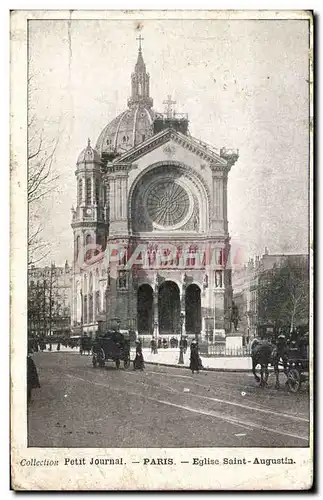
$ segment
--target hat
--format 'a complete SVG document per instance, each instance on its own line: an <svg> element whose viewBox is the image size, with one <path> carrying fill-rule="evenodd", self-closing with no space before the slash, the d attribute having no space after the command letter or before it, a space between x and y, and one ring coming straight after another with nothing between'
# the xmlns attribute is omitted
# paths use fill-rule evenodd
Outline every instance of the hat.
<svg viewBox="0 0 323 500"><path fill-rule="evenodd" d="M198 341L194 340L190 343L193 344L197 344L197 342Z"/></svg>

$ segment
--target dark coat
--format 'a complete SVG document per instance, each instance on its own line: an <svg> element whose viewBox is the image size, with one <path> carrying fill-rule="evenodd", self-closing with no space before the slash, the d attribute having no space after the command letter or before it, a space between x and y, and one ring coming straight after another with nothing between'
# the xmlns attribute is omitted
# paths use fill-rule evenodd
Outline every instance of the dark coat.
<svg viewBox="0 0 323 500"><path fill-rule="evenodd" d="M36 366L33 360L29 355L27 358L27 389L30 390L36 388L40 388L40 385Z"/></svg>
<svg viewBox="0 0 323 500"><path fill-rule="evenodd" d="M144 369L144 360L142 352L142 348L140 344L136 346L136 355L133 363L135 371L137 369L141 369L140 370Z"/></svg>
<svg viewBox="0 0 323 500"><path fill-rule="evenodd" d="M198 346L196 345L191 345L190 360L190 369L193 371L198 371L201 367L201 363L198 350Z"/></svg>

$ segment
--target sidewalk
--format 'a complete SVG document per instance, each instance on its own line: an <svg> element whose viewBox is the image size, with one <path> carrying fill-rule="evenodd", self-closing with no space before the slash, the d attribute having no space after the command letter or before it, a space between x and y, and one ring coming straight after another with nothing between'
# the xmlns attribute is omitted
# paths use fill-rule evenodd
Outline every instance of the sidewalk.
<svg viewBox="0 0 323 500"><path fill-rule="evenodd" d="M205 357L201 356L202 364L204 369L218 371L250 371L252 368L251 357L229 357L225 356L213 357ZM179 348L175 349L159 349L157 354L152 354L150 348L143 348L143 355L146 364L155 364L163 366L170 366L182 368L189 368L190 357L189 348L184 356L184 365L178 365L179 353ZM135 349L131 349L131 359L133 359L135 355Z"/></svg>
<svg viewBox="0 0 323 500"><path fill-rule="evenodd" d="M252 368L251 357L238 357L234 356L230 357L226 356L212 357L205 357L201 356L202 364L204 369L212 371L250 371ZM184 365L178 365L179 353L179 348L175 349L170 348L166 349L158 349L158 354L152 354L150 348L143 348L143 353L145 364L152 364L164 366L169 366L188 369L190 361L190 351L189 348L184 356ZM48 351L48 344L46 352L58 353L61 352L68 352L80 355L79 347L72 349L68 347L61 346L59 351L56 350L57 344L52 344L52 351ZM135 356L135 348L131 348L131 360L133 360Z"/></svg>

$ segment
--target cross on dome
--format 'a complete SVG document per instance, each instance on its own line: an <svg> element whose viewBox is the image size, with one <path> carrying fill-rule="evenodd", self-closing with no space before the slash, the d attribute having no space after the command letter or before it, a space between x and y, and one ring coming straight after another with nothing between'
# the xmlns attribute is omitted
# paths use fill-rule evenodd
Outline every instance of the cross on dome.
<svg viewBox="0 0 323 500"><path fill-rule="evenodd" d="M172 106L174 104L176 104L176 101L171 100L171 95L168 95L168 99L162 102L166 105L165 113L166 111L167 118L172 118L174 114L174 112Z"/></svg>

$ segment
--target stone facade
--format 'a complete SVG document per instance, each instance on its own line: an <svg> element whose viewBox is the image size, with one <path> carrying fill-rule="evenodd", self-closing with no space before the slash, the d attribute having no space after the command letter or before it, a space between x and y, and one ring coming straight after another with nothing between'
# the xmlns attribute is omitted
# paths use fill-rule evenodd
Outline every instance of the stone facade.
<svg viewBox="0 0 323 500"><path fill-rule="evenodd" d="M132 97L128 100L129 134L125 128L127 121L121 122L120 128L108 125L101 134L97 143L98 151L89 144L79 156L76 173L78 192L76 209L73 209L74 254L75 258L73 281L72 326L94 335L100 321L111 325L115 323L122 329L134 328L141 335L174 335L184 332L193 335L205 335L208 329L209 340L224 336L230 329L229 311L232 297L231 270L225 259L230 250L227 216L227 181L229 172L238 157L237 151L217 150L187 134L188 119L167 111L165 117L148 113L151 119L151 128L143 134L137 134L136 127L142 127L142 123L133 119L133 107L144 106L151 111L152 101L149 94L149 81L140 49L136 66L132 78ZM122 126L126 136L132 137L131 147L123 148L118 137ZM103 145L106 140L112 146L109 152ZM154 127L154 120L158 120L158 128ZM142 88L138 82L145 82Z"/></svg>
<svg viewBox="0 0 323 500"><path fill-rule="evenodd" d="M248 340L261 334L262 319L259 315L259 289L263 280L268 280L268 272L277 270L283 265L287 263L293 263L299 265L307 265L308 261L308 256L304 254L270 254L266 246L264 254L260 257L251 258L248 263L239 269L235 270L232 277L233 287L233 300L239 311L239 332Z"/></svg>
<svg viewBox="0 0 323 500"><path fill-rule="evenodd" d="M70 331L71 317L71 306L72 270L67 261L63 267L59 267L54 265L42 267L31 266L28 271L28 331L30 335L40 336L49 335L69 335Z"/></svg>

